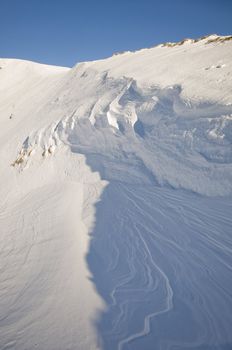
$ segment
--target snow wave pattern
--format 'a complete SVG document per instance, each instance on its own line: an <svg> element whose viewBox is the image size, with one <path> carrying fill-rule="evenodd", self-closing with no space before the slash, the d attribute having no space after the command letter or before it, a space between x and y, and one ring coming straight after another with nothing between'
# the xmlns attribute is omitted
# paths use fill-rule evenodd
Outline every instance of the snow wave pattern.
<svg viewBox="0 0 232 350"><path fill-rule="evenodd" d="M232 262L231 219L231 201L219 198L214 203L208 198L181 191L156 187L149 185L130 185L115 181L109 184L97 206L96 225L92 233L92 240L87 259L93 279L99 293L105 300L108 307L98 320L96 326L103 339L103 349L122 350L160 349L164 350L177 349L214 350L230 349L232 344L231 325L232 319L230 306L232 302L231 293Z"/></svg>
<svg viewBox="0 0 232 350"><path fill-rule="evenodd" d="M31 155L38 148L43 156L51 155L60 144L68 145L75 152L101 155L101 161L98 167L107 174L107 178L111 179L115 178L115 171L108 168L108 160L113 164L117 164L117 176L126 181L129 172L133 173L136 167L147 176L139 176L138 181L149 181L162 186L166 185L176 188L182 188L208 195L224 195L232 192L232 107L207 102L194 104L181 98L181 86L177 85L162 89L155 86L139 87L133 79L127 78L115 79L108 77L107 72L101 74L91 70L83 72L80 68L75 76L80 90L84 92L80 99L76 97L75 89L69 93L63 92L53 103L53 111L59 110L59 105L66 106L66 111L60 119L48 127L31 135L26 139L17 159L13 164L25 166ZM89 80L94 81L89 88Z"/></svg>

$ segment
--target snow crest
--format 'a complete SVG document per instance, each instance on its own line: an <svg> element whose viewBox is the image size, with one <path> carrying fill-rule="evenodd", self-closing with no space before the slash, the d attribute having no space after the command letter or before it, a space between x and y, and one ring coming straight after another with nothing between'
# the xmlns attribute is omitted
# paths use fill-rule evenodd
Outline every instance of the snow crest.
<svg viewBox="0 0 232 350"><path fill-rule="evenodd" d="M118 175L122 179L126 179L130 170L132 177L136 165L145 177L141 177L141 181L145 180L161 186L170 186L174 188L181 188L208 195L222 195L231 194L232 188L232 148L231 144L232 126L232 105L223 105L207 101L195 103L182 98L181 93L182 89L180 85L169 86L163 89L156 86L139 86L134 79L125 77L120 79L110 78L106 72L99 73L91 69L83 72L82 69L75 71L75 79L78 83L79 89L84 92L84 105L82 99L76 101L75 89L72 89L70 94L63 94L57 97L55 104L69 107L62 118L46 128L33 133L26 138L17 158L12 164L24 167L35 151L39 151L42 157L52 155L60 144L70 147L72 151L101 157L101 166L107 174L107 179L113 179L115 175L108 163L121 162ZM125 166L125 174L122 172Z"/></svg>

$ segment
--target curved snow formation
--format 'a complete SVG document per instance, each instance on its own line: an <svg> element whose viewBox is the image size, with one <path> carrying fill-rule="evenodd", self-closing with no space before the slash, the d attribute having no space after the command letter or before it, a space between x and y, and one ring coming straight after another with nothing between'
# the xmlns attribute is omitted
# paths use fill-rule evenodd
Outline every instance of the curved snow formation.
<svg viewBox="0 0 232 350"><path fill-rule="evenodd" d="M169 349L224 350L231 348L232 300L231 294L232 282L232 217L232 42L224 37L211 36L198 41L185 41L180 45L164 45L131 53L127 52L104 60L77 64L74 68L52 67L25 61L0 59L0 180L0 218L1 226L0 251L0 348L4 349L139 350Z"/></svg>

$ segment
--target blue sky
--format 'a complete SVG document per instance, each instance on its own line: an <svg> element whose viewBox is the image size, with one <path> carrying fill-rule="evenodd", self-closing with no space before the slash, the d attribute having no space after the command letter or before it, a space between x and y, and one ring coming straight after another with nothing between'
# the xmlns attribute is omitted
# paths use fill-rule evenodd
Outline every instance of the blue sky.
<svg viewBox="0 0 232 350"><path fill-rule="evenodd" d="M72 66L77 62L107 57L118 51L133 50L145 47L150 47L156 44L167 41L177 41L187 37L199 37L206 34L215 33L224 35L232 34L232 0L133 0L101 0L97 1L89 0L0 0L0 57L18 58L32 60L44 63L67 66Z"/></svg>

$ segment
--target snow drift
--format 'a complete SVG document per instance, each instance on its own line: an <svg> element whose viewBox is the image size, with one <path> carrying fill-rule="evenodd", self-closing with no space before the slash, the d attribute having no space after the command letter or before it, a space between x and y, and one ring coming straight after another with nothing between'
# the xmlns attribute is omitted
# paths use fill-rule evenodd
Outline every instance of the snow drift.
<svg viewBox="0 0 232 350"><path fill-rule="evenodd" d="M160 45L154 48L120 54L104 60L81 63L72 68L52 67L26 61L0 59L0 180L1 234L0 245L1 277L0 290L0 349L105 349L163 349L230 349L232 345L231 327L232 319L231 279L232 223L231 212L232 176L232 42L229 37L219 37L215 35L197 40L188 40L175 44Z"/></svg>

